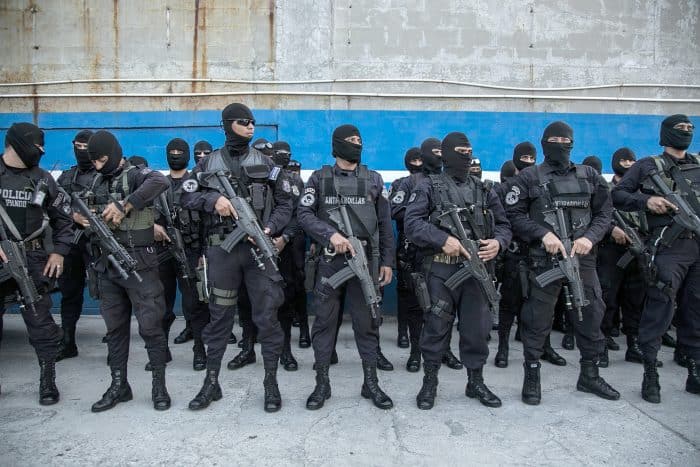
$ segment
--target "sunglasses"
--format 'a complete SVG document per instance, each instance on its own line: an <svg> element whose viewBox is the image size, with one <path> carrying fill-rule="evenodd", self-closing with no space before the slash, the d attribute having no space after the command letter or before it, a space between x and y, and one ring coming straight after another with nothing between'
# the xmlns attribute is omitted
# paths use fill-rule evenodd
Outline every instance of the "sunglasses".
<svg viewBox="0 0 700 467"><path fill-rule="evenodd" d="M252 124L254 127L256 123L254 119L237 119L235 120L234 120L236 124L246 127L251 124Z"/></svg>
<svg viewBox="0 0 700 467"><path fill-rule="evenodd" d="M194 154L197 155L207 155L211 153L211 151L206 150L204 151L195 151Z"/></svg>

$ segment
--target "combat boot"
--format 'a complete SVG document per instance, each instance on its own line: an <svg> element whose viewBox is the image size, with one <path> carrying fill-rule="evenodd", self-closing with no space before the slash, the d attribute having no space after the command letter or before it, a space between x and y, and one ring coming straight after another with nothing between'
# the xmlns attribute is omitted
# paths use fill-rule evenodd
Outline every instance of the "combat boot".
<svg viewBox="0 0 700 467"><path fill-rule="evenodd" d="M575 342L574 335L567 332L563 337L562 340L562 348L566 349L567 350L573 350L575 346Z"/></svg>
<svg viewBox="0 0 700 467"><path fill-rule="evenodd" d="M311 345L311 340L309 331L308 318L300 319L299 328L299 339L298 344L299 348L309 348Z"/></svg>
<svg viewBox="0 0 700 467"><path fill-rule="evenodd" d="M375 362L362 361L363 366L364 380L361 391L361 396L367 399L372 399L375 406L381 409L391 409L393 406L393 402L381 389L378 384L378 380L376 371L377 369Z"/></svg>
<svg viewBox="0 0 700 467"><path fill-rule="evenodd" d="M580 362L581 368L579 378L577 384L577 390L584 392L591 393L608 400L618 400L620 397L620 393L613 388L601 377L599 375L598 367L594 361L581 359Z"/></svg>
<svg viewBox="0 0 700 467"><path fill-rule="evenodd" d="M662 345L667 347L674 348L677 346L676 339L667 332L666 331L662 336Z"/></svg>
<svg viewBox="0 0 700 467"><path fill-rule="evenodd" d="M433 408L436 396L438 381L438 372L441 364L426 362L424 364L424 373L423 384L416 398L417 407L422 410L429 410Z"/></svg>
<svg viewBox="0 0 700 467"><path fill-rule="evenodd" d="M186 325L179 335L174 338L174 344L182 344L187 342L193 339L193 332L189 321L186 321Z"/></svg>
<svg viewBox="0 0 700 467"><path fill-rule="evenodd" d="M475 369L467 369L468 375L468 382L465 389L465 395L470 398L476 398L484 405L488 407L500 407L502 404L501 400L494 394L489 389L485 384L483 378L483 367Z"/></svg>
<svg viewBox="0 0 700 467"><path fill-rule="evenodd" d="M406 364L406 370L409 372L419 372L421 365L421 353L418 339L412 337L410 340L411 346L409 357Z"/></svg>
<svg viewBox="0 0 700 467"><path fill-rule="evenodd" d="M524 369L524 379L521 396L523 402L529 405L539 405L541 400L540 369L541 365L539 361L527 361L523 363Z"/></svg>
<svg viewBox="0 0 700 467"><path fill-rule="evenodd" d="M402 330L401 328L398 333L397 342L397 346L400 348L409 348L410 342L407 329L404 324L404 326Z"/></svg>
<svg viewBox="0 0 700 467"><path fill-rule="evenodd" d="M316 370L316 385L313 391L308 398L306 404L306 408L309 410L317 410L323 407L326 400L331 398L331 389L329 377L329 365L327 364L319 365L321 364L315 364Z"/></svg>
<svg viewBox="0 0 700 467"><path fill-rule="evenodd" d="M298 371L298 363L294 357L292 353L290 340L286 336L282 352L280 356L280 362L283 366L286 371Z"/></svg>
<svg viewBox="0 0 700 467"><path fill-rule="evenodd" d="M172 355L170 350L169 347L166 347L166 363L168 363L172 361ZM144 370L147 371L153 371L153 367L151 362L150 361L145 365Z"/></svg>
<svg viewBox="0 0 700 467"><path fill-rule="evenodd" d="M380 347L377 350L377 360L376 365L377 369L384 371L393 371L394 369L393 365L382 353Z"/></svg>
<svg viewBox="0 0 700 467"><path fill-rule="evenodd" d="M155 410L163 411L169 409L171 405L171 399L168 393L165 382L165 367L157 368L152 371L152 397L153 405Z"/></svg>
<svg viewBox="0 0 700 467"><path fill-rule="evenodd" d="M599 356L597 366L601 368L607 368L609 365L609 357L608 348L604 347L603 351Z"/></svg>
<svg viewBox="0 0 700 467"><path fill-rule="evenodd" d="M508 366L509 350L509 338L510 330L504 331L499 330L498 337L499 335L498 349L494 361L496 367L501 368L505 368Z"/></svg>
<svg viewBox="0 0 700 467"><path fill-rule="evenodd" d="M60 361L64 359L78 357L78 351L75 339L76 328L74 327L64 328L63 331L63 338L60 342L58 352L55 361Z"/></svg>
<svg viewBox="0 0 700 467"><path fill-rule="evenodd" d="M60 395L55 383L55 362L52 360L39 360L40 370L40 394L39 401L41 405L51 405L56 404L59 400Z"/></svg>
<svg viewBox="0 0 700 467"><path fill-rule="evenodd" d="M126 402L132 400L133 396L131 388L127 380L127 375L126 368L120 369L112 368L111 372L112 380L111 384L100 400L93 404L91 410L96 413L105 411L112 408L121 402Z"/></svg>
<svg viewBox="0 0 700 467"><path fill-rule="evenodd" d="M448 349L443 356L442 363L448 367L454 370L459 370L463 368L462 364L459 360L452 352L449 348Z"/></svg>
<svg viewBox="0 0 700 467"><path fill-rule="evenodd" d="M700 394L700 373L698 361L688 357L688 377L686 383L686 391L693 394Z"/></svg>
<svg viewBox="0 0 700 467"><path fill-rule="evenodd" d="M605 342L606 348L613 351L617 351L620 350L620 346L617 343L612 336L609 335L605 337Z"/></svg>
<svg viewBox="0 0 700 467"><path fill-rule="evenodd" d="M689 359L687 355L681 348L677 346L674 351L674 355L673 360L680 366L686 368L688 367L688 361Z"/></svg>
<svg viewBox="0 0 700 467"><path fill-rule="evenodd" d="M207 360L206 351L203 342L199 339L195 339L193 347L193 371L202 371L206 369L206 364Z"/></svg>
<svg viewBox="0 0 700 467"><path fill-rule="evenodd" d="M242 368L247 365L252 364L256 362L256 356L254 348L254 338L251 336L247 336L243 341L243 346L241 352L237 355L228 363L227 368L230 370L234 370Z"/></svg>
<svg viewBox="0 0 700 467"><path fill-rule="evenodd" d="M641 349L639 345L638 336L634 335L627 335L627 350L625 356L625 360L629 362L638 363L643 363L643 355ZM659 360L656 360L657 369L663 366L663 362Z"/></svg>
<svg viewBox="0 0 700 467"><path fill-rule="evenodd" d="M219 401L222 397L222 391L218 381L219 369L207 369L203 385L199 392L194 399L190 401L188 406L190 410L199 410L207 408L212 401Z"/></svg>
<svg viewBox="0 0 700 467"><path fill-rule="evenodd" d="M277 372L277 367L272 367L270 368L265 368L265 375L263 383L264 389L264 410L269 413L276 412L280 410L282 403L281 396L279 390L276 376Z"/></svg>
<svg viewBox="0 0 700 467"><path fill-rule="evenodd" d="M659 375L657 369L656 361L647 360L645 359L643 363L644 367L644 372L641 392L642 398L648 402L657 404L661 402L660 393Z"/></svg>
<svg viewBox="0 0 700 467"><path fill-rule="evenodd" d="M546 339L541 359L547 361L552 364L558 366L566 366L567 363L565 359L555 351L551 345L551 338L549 334Z"/></svg>

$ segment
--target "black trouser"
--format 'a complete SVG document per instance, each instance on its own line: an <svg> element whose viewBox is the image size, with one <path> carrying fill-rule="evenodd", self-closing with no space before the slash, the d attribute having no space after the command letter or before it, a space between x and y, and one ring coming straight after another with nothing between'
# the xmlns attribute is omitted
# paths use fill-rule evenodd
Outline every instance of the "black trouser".
<svg viewBox="0 0 700 467"><path fill-rule="evenodd" d="M291 239L290 243L285 249L290 248L290 251L294 268L292 277L295 287L293 297L291 300L291 305L295 318L301 322L308 322L307 303L307 298L304 285L305 277L305 258L306 240L303 233L299 233Z"/></svg>
<svg viewBox="0 0 700 467"><path fill-rule="evenodd" d="M378 329L373 328L369 309L365 303L364 297L358 279L354 277L336 289L322 283L322 278L329 278L335 273L347 266L344 256L339 254L334 256L322 254L319 262L313 296L313 305L316 315L311 334L315 357L315 361L320 364L330 364L331 355L334 349L339 317L340 301L344 289L347 299L345 311L351 312L354 334L359 354L362 360L368 362L376 363L379 340Z"/></svg>
<svg viewBox="0 0 700 467"><path fill-rule="evenodd" d="M626 247L611 242L601 243L598 249L597 260L597 269L605 305L605 314L601 325L601 329L604 335L609 336L615 324L615 317L622 308L622 317L623 331L626 335L637 336L639 331L639 321L646 291L646 285L636 258L632 260L624 270L617 266L617 262L627 251Z"/></svg>
<svg viewBox="0 0 700 467"><path fill-rule="evenodd" d="M402 262L397 262L397 318L400 333L402 329L408 329L409 336L411 341L419 342L423 324L423 311L419 305L410 275L414 267L406 265Z"/></svg>
<svg viewBox="0 0 700 467"><path fill-rule="evenodd" d="M450 291L443 283L459 269L457 264L450 265L437 262L433 262L426 278L431 301L431 309L426 313L420 341L420 345L423 357L426 363L440 364L445 353L449 348L449 341L455 317L459 316L458 329L460 337L459 344L460 359L466 368L472 369L481 368L486 362L489 351L487 338L492 327L492 320L487 301L477 281L473 278L467 279L456 291Z"/></svg>
<svg viewBox="0 0 700 467"><path fill-rule="evenodd" d="M305 296L304 283L304 239L302 233L292 238L280 254L279 259L279 263L280 273L284 281L284 302L278 311L278 318L285 334L285 339L290 339L292 323L298 311L300 294Z"/></svg>
<svg viewBox="0 0 700 467"><path fill-rule="evenodd" d="M101 297L100 310L107 328L108 361L110 368L126 368L129 353L131 313L135 314L139 327L139 333L144 340L150 363L155 370L165 367L167 342L162 326L165 307L162 285L158 273L158 258L154 247L140 247L127 250L139 264L138 272L142 279L141 283L132 274L125 280L109 270L99 273L99 286Z"/></svg>
<svg viewBox="0 0 700 467"><path fill-rule="evenodd" d="M26 325L29 342L34 348L37 355L40 360L48 361L55 360L58 349L58 345L62 337L62 332L60 327L56 325L50 312L52 304L51 295L45 292L50 289L50 280L42 274L49 255L43 250L35 250L26 252L28 271L42 298L34 304L34 311L30 311L27 306L22 312L22 317ZM14 295L17 286L13 280L9 280L0 284L0 302L8 295Z"/></svg>
<svg viewBox="0 0 700 467"><path fill-rule="evenodd" d="M207 253L210 287L210 321L203 330L202 336L207 348L207 368L212 369L219 369L233 326L239 289L244 283L250 299L252 319L258 330L258 340L261 344L265 368L276 368L282 349L284 336L277 317L277 310L284 300L281 275L268 264L263 271L258 268L251 251L252 245L248 242L241 242L229 253L217 246L210 246Z"/></svg>
<svg viewBox="0 0 700 467"><path fill-rule="evenodd" d="M501 287L500 291L501 297L499 304L499 336L507 337L516 317L520 318L520 313L523 302L523 288L528 286L522 284L521 275L521 268L526 267L525 262L526 258L520 255L509 252L506 252L503 259L503 269Z"/></svg>
<svg viewBox="0 0 700 467"><path fill-rule="evenodd" d="M658 271L657 280L670 287L665 290L649 286L641 316L639 332L639 343L646 360L655 360L661 345L661 337L668 329L674 315L674 298L678 296L678 304L676 312L677 336L679 345L687 355L695 360L700 362L700 239L696 238L678 238L669 246L660 246L656 253L655 262Z"/></svg>
<svg viewBox="0 0 700 467"><path fill-rule="evenodd" d="M197 340L201 339L202 330L209 320L209 313L207 304L199 300L195 277L188 279L183 278L177 262L174 258L170 258L159 265L159 276L164 289L165 312L163 320L163 327L167 337L170 327L175 319L174 308L178 287L182 298L182 309L185 320L189 322L194 336ZM187 249L186 253L191 270L195 272L200 256L193 250Z"/></svg>
<svg viewBox="0 0 700 467"><path fill-rule="evenodd" d="M546 339L551 331L554 311L564 280L558 280L545 287L539 287L534 280L535 276L549 269L549 266L541 266L550 262L543 257L533 265L530 275L529 296L525 301L521 310L521 336L524 349L525 360L530 362L539 360L542 356ZM582 308L583 321L579 321L578 316L567 316L567 321L572 325L581 356L584 360L595 360L604 349L604 338L600 328L604 312L604 304L602 298L602 293L596 271L596 259L594 254L579 256L580 266L580 274L584 287L585 298L589 301L589 305Z"/></svg>
<svg viewBox="0 0 700 467"><path fill-rule="evenodd" d="M89 243L85 235L82 235L78 243L72 246L69 253L64 258L63 272L58 282L61 293L61 306L60 310L62 327L65 329L74 329L81 315L84 301L84 290L86 283L86 271L90 263Z"/></svg>

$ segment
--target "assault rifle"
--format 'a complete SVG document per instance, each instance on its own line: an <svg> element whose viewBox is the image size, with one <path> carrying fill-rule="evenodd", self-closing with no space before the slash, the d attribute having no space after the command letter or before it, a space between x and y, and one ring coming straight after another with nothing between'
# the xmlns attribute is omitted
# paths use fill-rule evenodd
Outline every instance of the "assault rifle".
<svg viewBox="0 0 700 467"><path fill-rule="evenodd" d="M366 303L369 308L373 328L378 328L381 324L381 310L380 306L381 300L376 288L372 273L370 271L364 245L360 239L356 237L352 229L352 225L350 221L346 205L340 204L338 208L333 209L329 214L330 219L346 234L348 240L352 246L355 253L354 257L346 254L347 266L327 278L325 277L321 279L322 284L331 286L334 290L355 276L359 280L362 292Z"/></svg>
<svg viewBox="0 0 700 467"><path fill-rule="evenodd" d="M236 194L226 175L223 171L198 173L198 180L210 188L217 190L231 202L238 215L235 229L225 238L220 247L227 252L231 252L236 245L248 237L252 239L257 248L261 252L261 256L255 255L255 250L251 250L261 269L265 267L263 261L267 260L277 270L277 251L270 238L264 231L254 211L246 199Z"/></svg>
<svg viewBox="0 0 700 467"><path fill-rule="evenodd" d="M170 241L167 245L167 249L164 252L163 256L172 257L176 260L182 278L191 281L196 280L196 274L193 270L187 258L184 241L181 232L175 225L175 212L170 206L167 196L167 192L164 192L159 195L159 200L165 221L165 229ZM159 256L159 262L168 259Z"/></svg>
<svg viewBox="0 0 700 467"><path fill-rule="evenodd" d="M556 259L554 268L539 275L534 279L539 287L544 287L557 280L564 279L568 282L568 286L563 289L567 303L571 302L578 314L579 321L583 321L582 311L581 309L590 303L585 297L584 289L582 280L580 274L579 257L570 255L573 243L570 237L563 207L556 206L545 183L542 186L549 197L549 210L544 211L544 217L546 222L553 227L554 231L559 237L564 247L566 254Z"/></svg>
<svg viewBox="0 0 700 467"><path fill-rule="evenodd" d="M41 298L31 277L28 270L26 257L26 253L23 241L14 241L9 238L5 226L5 220L11 220L1 204L0 207L0 247L9 261L5 263L0 262L0 284L13 279L17 284L16 299L22 309L27 309L36 315L35 303L39 301ZM8 227L12 230L14 226Z"/></svg>
<svg viewBox="0 0 700 467"><path fill-rule="evenodd" d="M445 282L445 286L453 292L468 279L472 277L477 281L482 291L488 300L490 309L492 314L498 315L499 308L500 294L496 288L492 278L483 260L478 256L479 248L479 241L470 239L465 230L459 215L464 212L467 216L472 216L469 208L452 207L438 217L441 226L447 228L460 242L469 255L460 265L459 269L449 278Z"/></svg>
<svg viewBox="0 0 700 467"><path fill-rule="evenodd" d="M673 192L656 171L650 175L650 179L666 199L677 207L677 211L671 213L673 220L682 227L691 231L700 236L700 219L698 215L688 203L684 196L695 196L691 189L690 193L684 193L685 190L682 182L677 182L682 191L680 192Z"/></svg>
<svg viewBox="0 0 700 467"><path fill-rule="evenodd" d="M622 257L617 261L616 266L622 269L625 269L633 259L638 258L640 262L643 266L648 264L650 262L651 256L647 249L645 244L639 235L636 229L629 225L622 215L617 210L613 210L613 216L615 221L620 229L622 229L629 240L629 245L628 249Z"/></svg>

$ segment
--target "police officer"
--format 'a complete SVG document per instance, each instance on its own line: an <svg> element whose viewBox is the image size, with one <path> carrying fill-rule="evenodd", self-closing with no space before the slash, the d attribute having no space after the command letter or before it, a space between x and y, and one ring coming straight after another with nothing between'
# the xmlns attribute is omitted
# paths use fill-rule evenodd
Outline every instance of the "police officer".
<svg viewBox="0 0 700 467"><path fill-rule="evenodd" d="M525 374L521 398L526 404L537 405L541 399L539 360L552 325L553 311L564 281L558 280L544 287L537 286L534 276L553 268L552 256L559 255L579 255L581 279L589 305L582 308L583 321L572 319L581 356L581 368L577 386L578 390L595 394L603 398L614 400L619 399L619 394L598 374L597 357L603 351L604 341L600 328L604 310L599 282L596 273L593 246L601 240L609 228L612 212L610 196L607 186L595 170L587 166L571 164L570 153L573 146L573 131L569 125L559 121L546 126L541 142L545 158L543 163L523 170L516 178L510 192L506 196L507 212L515 234L528 244L531 267L529 294L521 310ZM563 205L569 235L573 245L570 251L566 251L561 240L554 231L555 227L546 221L544 211Z"/></svg>
<svg viewBox="0 0 700 467"><path fill-rule="evenodd" d="M656 362L662 335L668 328L673 318L674 303L677 297L677 330L678 344L688 357L688 375L685 391L700 395L700 377L698 370L700 357L700 232L685 228L673 219L679 208L664 197L661 190L650 178L656 173L669 190L680 192L695 215L700 215L700 197L696 188L700 185L700 157L686 152L693 138L694 126L686 115L677 114L667 117L661 124L659 144L663 147L663 154L641 159L630 168L613 190L613 199L617 208L624 211L635 211L646 210L650 233L649 243L656 271L655 285L648 288L639 326L639 342L644 362L644 374L641 393L645 400L652 403L660 403L660 388Z"/></svg>
<svg viewBox="0 0 700 467"><path fill-rule="evenodd" d="M44 132L31 123L15 123L8 129L5 140L5 149L0 161L0 220L10 241L24 243L28 273L42 297L32 306L21 307L21 313L26 325L30 344L34 347L40 366L39 404L49 406L58 402L60 395L55 383L55 362L62 331L54 321L50 312L52 301L50 296L51 282L62 274L64 257L70 250L73 236L71 228L70 207L67 200L59 192L56 184L50 173L38 167L39 161L44 152ZM44 247L42 236L46 227L44 220L46 212L52 229L53 251L49 254ZM4 302L5 298L16 295L16 285L12 279L0 283L0 303ZM5 263L9 260L0 247L0 262Z"/></svg>
<svg viewBox="0 0 700 467"><path fill-rule="evenodd" d="M365 243L371 273L376 276L380 286L385 286L391 282L394 258L393 241L389 203L383 196L384 185L380 175L361 164L362 140L358 129L352 125L341 125L334 130L332 140L333 155L337 161L334 166L326 165L312 174L308 181L298 209L298 220L305 232L311 237L317 248L324 248L318 267L313 295L316 317L312 330L312 343L315 355L316 387L307 400L306 407L311 410L320 409L332 393L328 373L333 348L341 294L344 289L347 293L347 309L352 315L355 338L362 361L364 377L361 394L364 398L371 398L375 406L382 409L390 409L394 402L379 388L376 370L379 341L378 329L373 328L369 309L366 304L357 278L352 278L336 290L323 281L347 266L346 255L355 255L346 233L331 218L331 211L341 203L347 207L354 234Z"/></svg>
<svg viewBox="0 0 700 467"><path fill-rule="evenodd" d="M59 286L61 293L61 324L63 331L63 339L59 347L59 352L56 361L79 356L75 338L76 332L76 325L82 311L86 281L86 273L90 260L88 240L86 235L80 235L77 243L73 244L69 252L64 259L64 270L59 280ZM77 164L65 171L58 177L57 182L67 193L78 193L91 188L95 180L97 173L89 157L87 146L88 141L93 132L89 130L82 130L76 134L72 143Z"/></svg>
<svg viewBox="0 0 700 467"><path fill-rule="evenodd" d="M459 314L460 357L468 372L468 381L465 392L467 397L475 398L488 407L499 407L502 401L486 387L483 378L483 368L488 356L488 336L493 324L486 297L473 277L466 280L457 290L452 291L443 284L459 269L460 257L468 257L468 253L458 239L440 226L439 219L451 205L472 212L459 214L464 229L471 238L479 243L479 256L483 262L493 260L501 249L505 249L511 238L509 224L498 197L477 178L470 175L473 148L466 135L460 132L452 132L442 140L441 149L444 172L440 175L433 175L420 181L410 196L404 220L404 225L407 237L425 252L422 268L425 273L431 306L426 314L421 336L420 345L424 360L424 373L423 385L416 398L418 408L427 410L433 407L437 389L438 373L455 317Z"/></svg>
<svg viewBox="0 0 700 467"><path fill-rule="evenodd" d="M101 130L91 136L88 145L89 155L100 176L87 198L89 207L99 214L113 231L114 238L122 245L137 263L136 271L141 280L133 273L124 280L103 255L96 263L99 290L101 298L100 311L105 322L107 330L108 362L112 378L111 384L100 400L92 405L92 412L100 412L111 409L120 402L125 402L132 399L132 391L127 379L127 363L129 351L131 314L135 315L139 325L139 332L145 343L152 370L152 399L155 410L168 410L171 402L165 383L165 371L167 342L162 326L164 311L163 287L158 277L158 258L154 246L154 223L153 200L169 186L167 179L160 172L144 167L135 167L123 158L121 147L113 134L107 131ZM84 226L88 225L87 220L78 214L75 219Z"/></svg>
<svg viewBox="0 0 700 467"><path fill-rule="evenodd" d="M181 292L183 314L192 331L194 339L193 352L193 369L200 372L206 368L206 355L201 333L209 318L207 304L200 300L196 287L196 278L188 276L172 255L168 255L167 248L164 243L173 241L161 225L155 224L155 239L160 242L158 245L159 257L165 257L159 266L159 275L164 288L165 314L163 321L163 328L167 339L172 324L175 319L174 308L177 289ZM175 215L171 222L181 233L188 262L190 274L197 269L203 250L203 228L199 211L181 209L182 182L189 176L187 169L190 158L189 146L186 141L176 137L166 145L166 156L170 172L167 177L170 183L170 188L166 193L168 208L157 202L160 216ZM166 362L172 359L169 349L166 353ZM161 218L158 222L166 226L165 220Z"/></svg>
<svg viewBox="0 0 700 467"><path fill-rule="evenodd" d="M285 336L277 318L277 309L283 302L282 278L269 260L262 263L253 244L241 240L228 254L220 245L233 230L238 214L227 197L207 182L207 174L223 170L238 195L247 199L267 234L277 238L292 218L291 183L280 170L276 170L271 159L249 145L255 129L255 120L249 108L241 103L232 103L222 110L222 120L226 137L225 145L201 161L187 181L183 182L182 204L185 209L204 211L208 238L207 260L210 291L209 303L210 319L202 334L207 350L207 373L201 390L189 404L191 410L205 409L213 400L219 400L222 396L218 378L221 362L233 324L239 288L244 283L250 297L252 318L258 330L258 339L261 343L265 370L264 387L264 409L273 413L282 407L276 375Z"/></svg>
<svg viewBox="0 0 700 467"><path fill-rule="evenodd" d="M470 167L469 170L470 175L471 175L481 180L483 175L483 171L480 159L476 158L472 158L472 162Z"/></svg>
<svg viewBox="0 0 700 467"><path fill-rule="evenodd" d="M210 143L204 140L199 140L194 146L193 150L195 162L195 165L199 163L202 159L206 157L211 153L213 149Z"/></svg>

